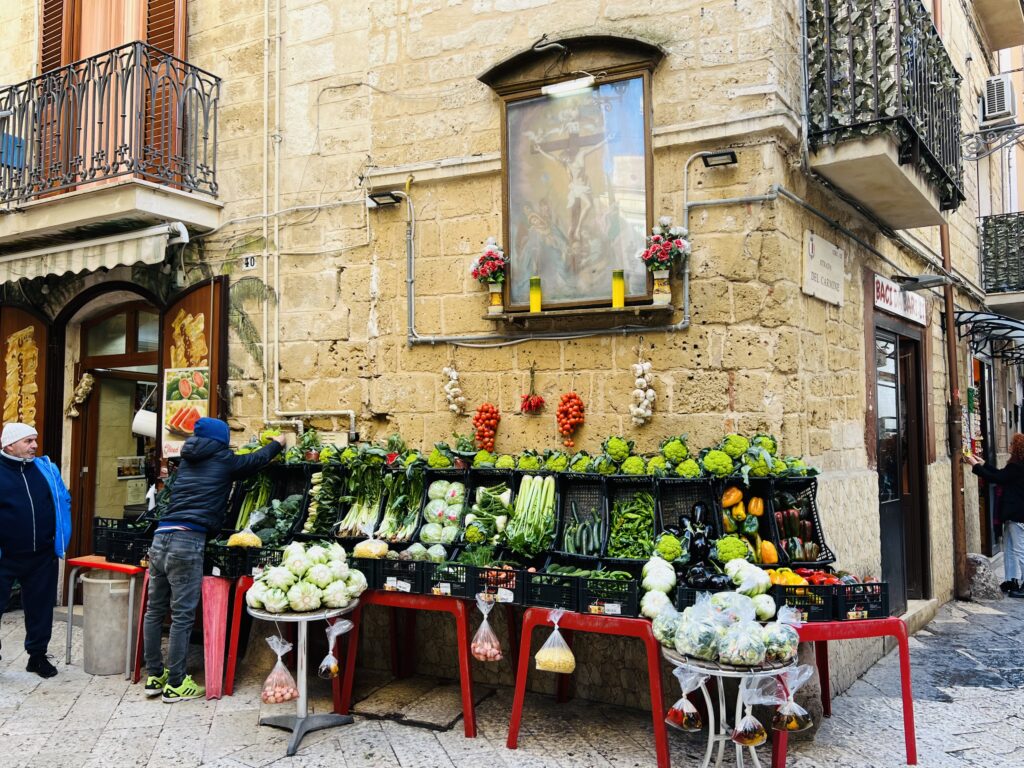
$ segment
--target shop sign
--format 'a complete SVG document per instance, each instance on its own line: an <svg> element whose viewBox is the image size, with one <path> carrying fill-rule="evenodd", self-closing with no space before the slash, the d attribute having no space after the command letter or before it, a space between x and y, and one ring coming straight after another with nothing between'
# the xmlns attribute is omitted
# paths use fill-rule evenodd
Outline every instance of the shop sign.
<svg viewBox="0 0 1024 768"><path fill-rule="evenodd" d="M874 304L875 308L906 319L923 326L928 325L927 312L927 303L925 298L914 292L903 291L898 284L877 274L874 277Z"/></svg>
<svg viewBox="0 0 1024 768"><path fill-rule="evenodd" d="M209 415L209 393L210 371L208 367L200 368L169 368L164 371L163 423L164 427L163 446L163 455L170 458L180 456L181 449L186 439L192 435L195 424L198 419Z"/></svg>
<svg viewBox="0 0 1024 768"><path fill-rule="evenodd" d="M845 273L844 268L844 252L828 241L806 230L805 236L803 282L802 289L804 293L835 305L842 306Z"/></svg>

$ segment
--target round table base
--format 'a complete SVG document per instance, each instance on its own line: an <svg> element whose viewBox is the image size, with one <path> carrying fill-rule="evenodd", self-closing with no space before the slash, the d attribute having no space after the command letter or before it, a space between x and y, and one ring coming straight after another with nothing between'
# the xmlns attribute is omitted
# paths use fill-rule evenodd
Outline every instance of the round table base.
<svg viewBox="0 0 1024 768"><path fill-rule="evenodd" d="M351 716L328 713L299 717L295 715L281 715L261 718L259 722L260 726L268 726L287 730L292 732L287 748L287 756L294 756L304 736L308 733L319 730L351 724L355 721Z"/></svg>

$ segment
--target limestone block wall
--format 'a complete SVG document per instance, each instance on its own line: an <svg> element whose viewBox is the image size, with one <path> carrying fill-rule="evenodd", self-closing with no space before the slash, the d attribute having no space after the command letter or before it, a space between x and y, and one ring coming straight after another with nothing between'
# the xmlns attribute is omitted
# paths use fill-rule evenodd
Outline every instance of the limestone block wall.
<svg viewBox="0 0 1024 768"><path fill-rule="evenodd" d="M38 10L38 2L5 2L0 5L0 84L14 84L37 76L39 67Z"/></svg>

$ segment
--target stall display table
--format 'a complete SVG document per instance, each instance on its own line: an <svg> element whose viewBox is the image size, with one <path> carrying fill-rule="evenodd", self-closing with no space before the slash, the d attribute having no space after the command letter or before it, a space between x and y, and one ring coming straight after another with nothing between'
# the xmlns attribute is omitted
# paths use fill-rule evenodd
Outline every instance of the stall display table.
<svg viewBox="0 0 1024 768"><path fill-rule="evenodd" d="M669 749L663 707L661 680L661 647L653 634L651 622L644 619L566 612L559 620L558 625L561 630L578 631L638 638L646 645L652 717L658 768L668 768L670 764ZM539 626L555 626L551 620L552 609L531 607L524 612L512 711L506 747L516 750L522 717L531 652L532 631Z"/></svg>
<svg viewBox="0 0 1024 768"><path fill-rule="evenodd" d="M131 680L133 655L132 650L136 578L148 572L141 566L108 562L104 556L90 555L66 560L65 566L69 571L67 606L66 649L65 664L70 664L72 639L74 595L80 573L92 569L101 570L128 575L129 579L127 643L125 653L125 678ZM145 613L145 594L144 590L140 615ZM137 642L140 649L142 640L140 635Z"/></svg>
<svg viewBox="0 0 1024 768"><path fill-rule="evenodd" d="M727 708L723 682L725 678L743 680L778 676L795 665L795 659L782 663L769 662L755 667L739 667L702 661L681 655L664 647L662 651L665 658L675 666L716 678L718 717L716 721L712 700L705 683L701 684L700 689L704 698L708 719L708 742L701 768L707 768L710 764L715 745L718 745L715 767L722 765L726 744L731 741L732 726L727 723ZM743 746L735 744L736 765L742 768L745 764ZM737 720L741 719L744 707L738 688L735 710ZM747 747L753 764L757 768L762 768L754 746ZM779 740L773 737L773 756L777 750Z"/></svg>
<svg viewBox="0 0 1024 768"><path fill-rule="evenodd" d="M823 711L826 717L831 717L831 696L829 678L828 642L838 640L876 638L888 636L895 637L898 644L903 707L903 719L907 765L917 765L917 754L912 692L908 634L905 622L896 616L886 618L828 622L816 622L803 624L799 630L801 642L815 642L815 656L821 684ZM786 760L787 734L781 732L771 768L784 768Z"/></svg>
<svg viewBox="0 0 1024 768"><path fill-rule="evenodd" d="M378 590L368 590L360 597L360 604L353 616L353 623L359 628L362 609L366 605L376 605L393 608L448 612L455 618L458 643L458 656L465 736L470 739L477 736L469 650L469 630L467 601L455 597L433 596ZM348 712L350 706L358 644L354 633L350 639L346 658L340 705L340 712Z"/></svg>
<svg viewBox="0 0 1024 768"><path fill-rule="evenodd" d="M304 736L310 732L350 724L354 721L352 717L335 713L309 715L307 696L307 654L308 624L313 621L324 621L331 620L357 609L359 604L357 599L344 608L319 610L303 613L289 613L277 614L248 607L249 614L254 618L266 621L281 623L295 623L297 627L296 666L296 681L299 694L296 704L296 715L280 715L261 718L259 724L291 731L286 753L289 757L295 755Z"/></svg>

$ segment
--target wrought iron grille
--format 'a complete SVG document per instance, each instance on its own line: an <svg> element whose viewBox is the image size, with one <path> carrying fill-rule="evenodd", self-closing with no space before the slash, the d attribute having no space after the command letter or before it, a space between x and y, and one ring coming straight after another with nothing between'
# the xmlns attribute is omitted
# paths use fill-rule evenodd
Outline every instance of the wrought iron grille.
<svg viewBox="0 0 1024 768"><path fill-rule="evenodd" d="M220 78L142 42L133 42L60 68L16 85L0 88L0 203L9 205L112 178L131 176L182 190L217 194L216 165L217 124Z"/></svg>
<svg viewBox="0 0 1024 768"><path fill-rule="evenodd" d="M979 229L985 292L992 293L1024 291L1024 213L1009 213L979 218Z"/></svg>
<svg viewBox="0 0 1024 768"><path fill-rule="evenodd" d="M900 163L913 163L928 177L938 193L943 210L956 209L964 198L962 179L960 78L922 0L807 0L807 96L809 111L809 139L815 147L888 132L898 142Z"/></svg>

